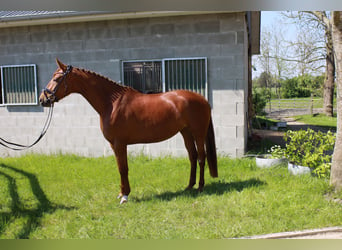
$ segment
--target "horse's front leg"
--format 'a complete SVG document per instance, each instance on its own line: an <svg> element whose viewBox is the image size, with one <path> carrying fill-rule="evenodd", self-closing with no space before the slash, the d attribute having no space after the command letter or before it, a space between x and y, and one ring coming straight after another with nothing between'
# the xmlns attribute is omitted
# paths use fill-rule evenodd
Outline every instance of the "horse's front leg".
<svg viewBox="0 0 342 250"><path fill-rule="evenodd" d="M120 204L124 203L128 201L128 196L130 192L130 187L128 177L128 173L127 152L127 145L123 145L111 144L115 154L119 172L120 173L121 181L121 186L120 184L121 191L118 197L119 198L121 198Z"/></svg>

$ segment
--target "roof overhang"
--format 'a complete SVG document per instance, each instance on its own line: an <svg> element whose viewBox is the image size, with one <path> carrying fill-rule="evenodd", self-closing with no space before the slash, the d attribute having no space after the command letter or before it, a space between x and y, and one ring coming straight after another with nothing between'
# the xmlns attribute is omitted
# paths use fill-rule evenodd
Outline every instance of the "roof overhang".
<svg viewBox="0 0 342 250"><path fill-rule="evenodd" d="M249 11L251 12L247 12L247 21L248 27L250 48L250 52L252 55L259 54L260 54L260 32L261 16L261 12L259 11Z"/></svg>
<svg viewBox="0 0 342 250"><path fill-rule="evenodd" d="M41 25L67 23L85 22L98 21L108 20L131 19L154 17L174 16L187 15L194 15L203 14L218 13L213 11L153 11L131 12L114 12L92 11L69 11L71 12L65 11L67 12L58 12L45 15L36 15L14 16L0 18L0 28L11 27L26 26ZM219 13L223 13L228 13L233 11L223 11Z"/></svg>

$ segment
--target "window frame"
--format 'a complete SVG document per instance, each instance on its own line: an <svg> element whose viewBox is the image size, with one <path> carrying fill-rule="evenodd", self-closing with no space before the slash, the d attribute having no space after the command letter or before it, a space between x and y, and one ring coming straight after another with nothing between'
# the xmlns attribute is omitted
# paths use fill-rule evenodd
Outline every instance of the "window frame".
<svg viewBox="0 0 342 250"><path fill-rule="evenodd" d="M208 65L208 61L207 57L179 57L175 58L164 58L160 59L132 60L122 60L121 63L121 80L123 84L123 85L128 86L125 82L124 75L125 75L124 68L124 63L131 63L138 62L136 63L143 62L161 62L161 66L162 86L162 92L166 92L171 90L167 89L166 88L166 72L165 67L166 69L166 63L170 61L175 61L200 60L204 60L204 68L201 70L204 70L204 96L207 100L208 98L208 68L207 63ZM191 89L185 88L186 90L190 90L199 93L199 91L195 91Z"/></svg>
<svg viewBox="0 0 342 250"><path fill-rule="evenodd" d="M169 91L171 90L166 90L166 76L165 65L167 61L189 61L200 60L204 60L204 69L201 70L204 70L204 95L197 90L186 88L184 89L189 90L198 93L202 95L207 99L208 99L208 74L207 61L207 57L185 57L183 58L164 58L163 61L163 66L162 64L163 70L162 74L163 80L163 92Z"/></svg>
<svg viewBox="0 0 342 250"><path fill-rule="evenodd" d="M130 86L126 84L124 80L125 74L125 68L124 64L127 63L149 63L153 62L155 63L157 62L161 64L160 69L161 67L161 73L160 71L161 76L162 92L164 92L163 89L163 80L162 82L163 76L162 77L163 67L163 63L161 59L151 59L147 60L125 60L121 62L121 68L122 80L121 78L122 83L126 86ZM140 91L139 89L138 91Z"/></svg>
<svg viewBox="0 0 342 250"><path fill-rule="evenodd" d="M19 64L17 65L1 65L0 68L0 78L1 90L0 95L1 101L0 106L28 106L37 105L38 103L38 91L37 70L37 65L35 64ZM16 84L20 84L20 87L16 86L15 85L14 92L17 93L24 93L23 88L26 88L28 85L33 91L28 93L34 96L32 97L27 98L32 100L32 102L28 101L22 102L15 101L17 102L5 102L6 98L4 97L6 96L8 92L5 88L5 82L4 69L8 69L12 68L13 69L18 68L23 68L26 67L33 67L33 72L29 72L30 76L34 77L33 78L33 82L30 82L29 85L22 82ZM15 77L25 77L25 75L17 72L16 73Z"/></svg>

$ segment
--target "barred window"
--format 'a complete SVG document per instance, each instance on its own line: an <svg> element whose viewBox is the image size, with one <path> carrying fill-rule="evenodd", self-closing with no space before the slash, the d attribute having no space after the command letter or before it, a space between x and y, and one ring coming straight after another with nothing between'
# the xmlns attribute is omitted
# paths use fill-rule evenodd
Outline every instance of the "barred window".
<svg viewBox="0 0 342 250"><path fill-rule="evenodd" d="M163 59L164 71L164 81L166 90L186 89L201 94L207 98L207 63L206 58L187 58L183 59Z"/></svg>
<svg viewBox="0 0 342 250"><path fill-rule="evenodd" d="M190 90L201 94L207 98L207 59L202 57L198 58L168 58L159 60L133 61L123 61L123 83L127 86L132 87L143 93L154 93L182 89Z"/></svg>
<svg viewBox="0 0 342 250"><path fill-rule="evenodd" d="M0 96L0 105L32 105L37 104L37 81L36 64L28 64L26 65L14 65L0 66L1 87Z"/></svg>
<svg viewBox="0 0 342 250"><path fill-rule="evenodd" d="M133 88L143 93L155 93L162 92L163 88L162 88L161 65L161 61L133 61L129 62L123 62L124 81L125 85Z"/></svg>

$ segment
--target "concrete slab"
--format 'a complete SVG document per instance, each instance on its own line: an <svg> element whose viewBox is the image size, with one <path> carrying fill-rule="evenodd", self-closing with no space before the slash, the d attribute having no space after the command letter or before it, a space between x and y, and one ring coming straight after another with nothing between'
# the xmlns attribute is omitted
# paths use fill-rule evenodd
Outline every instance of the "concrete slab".
<svg viewBox="0 0 342 250"><path fill-rule="evenodd" d="M246 237L239 238L242 239L342 239L342 227L329 227L325 228L309 230L298 231L288 232L284 232L269 234Z"/></svg>

